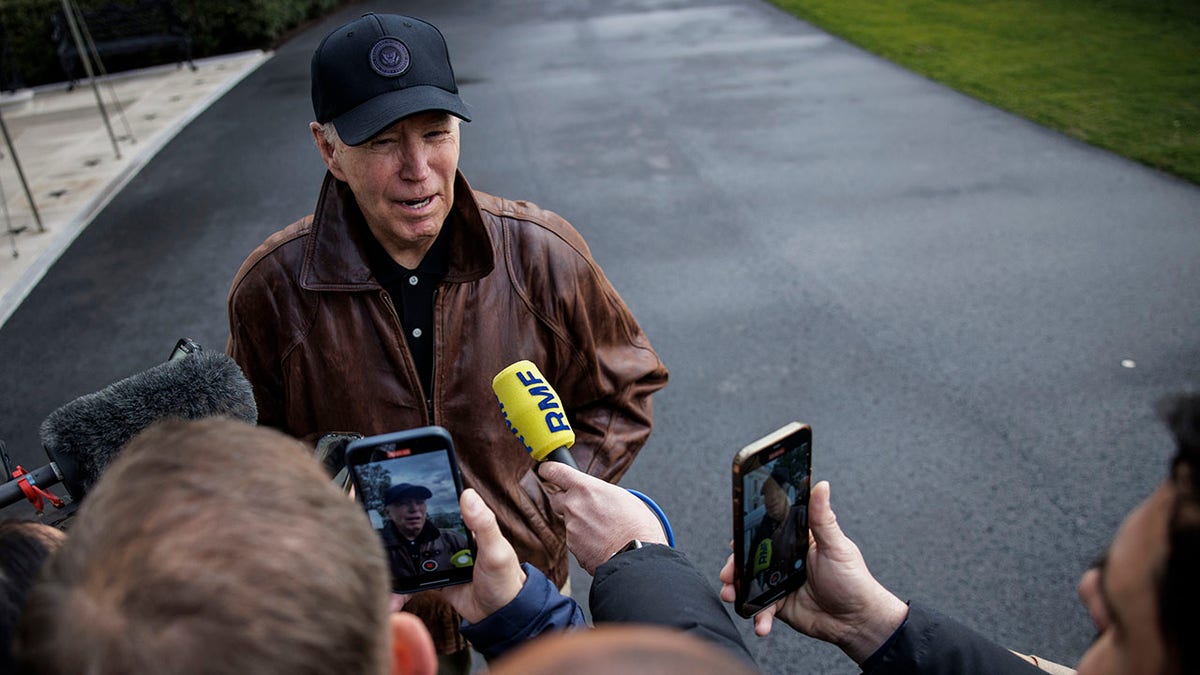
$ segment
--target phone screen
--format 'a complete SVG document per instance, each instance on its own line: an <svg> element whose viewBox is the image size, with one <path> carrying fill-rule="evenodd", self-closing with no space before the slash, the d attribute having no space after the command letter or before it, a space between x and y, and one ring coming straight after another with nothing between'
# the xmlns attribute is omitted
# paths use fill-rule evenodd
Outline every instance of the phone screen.
<svg viewBox="0 0 1200 675"><path fill-rule="evenodd" d="M395 593L408 593L470 581L476 552L475 544L463 521L458 499L463 489L449 434L439 427L427 428L359 439L347 447L346 456L358 497L383 544L388 559Z"/></svg>
<svg viewBox="0 0 1200 675"><path fill-rule="evenodd" d="M749 617L802 585L806 579L806 557L808 546L808 507L811 478L811 428L798 423L792 423L751 444L738 453L733 469L735 538L734 545L737 594L735 608L740 615Z"/></svg>

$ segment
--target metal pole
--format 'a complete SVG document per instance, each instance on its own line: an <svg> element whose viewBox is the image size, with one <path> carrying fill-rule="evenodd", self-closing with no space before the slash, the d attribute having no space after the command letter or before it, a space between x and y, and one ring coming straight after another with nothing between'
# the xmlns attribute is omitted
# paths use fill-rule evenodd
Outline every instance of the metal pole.
<svg viewBox="0 0 1200 675"><path fill-rule="evenodd" d="M0 113L0 127L14 164L18 176L28 200L33 214L38 227L38 232L45 232L45 228L28 183L18 158L15 147L14 147L2 113Z"/></svg>
<svg viewBox="0 0 1200 675"><path fill-rule="evenodd" d="M76 6L77 17L83 38L86 43L97 68L104 79L113 100L113 105L116 109L117 114L121 120L131 143L136 144L137 141L133 133L123 109L123 106L112 82L107 77L108 73L103 63L81 10Z"/></svg>
<svg viewBox="0 0 1200 675"><path fill-rule="evenodd" d="M116 136L111 125L98 87L96 83L90 59L79 29L74 8L69 0L61 0L68 24L92 89L106 128L112 143L117 159L121 159L121 154Z"/></svg>

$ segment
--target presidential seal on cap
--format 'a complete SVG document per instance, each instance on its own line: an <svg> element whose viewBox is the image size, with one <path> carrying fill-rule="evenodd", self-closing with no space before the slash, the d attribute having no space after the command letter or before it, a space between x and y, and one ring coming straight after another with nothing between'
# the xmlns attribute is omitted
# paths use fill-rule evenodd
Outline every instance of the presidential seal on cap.
<svg viewBox="0 0 1200 675"><path fill-rule="evenodd" d="M343 142L352 146L363 143L405 117L428 111L443 111L470 122L466 105L460 98L444 37L438 29L427 22L407 16L369 13L334 30L323 40L314 53L311 66L312 100L317 123L332 122Z"/></svg>

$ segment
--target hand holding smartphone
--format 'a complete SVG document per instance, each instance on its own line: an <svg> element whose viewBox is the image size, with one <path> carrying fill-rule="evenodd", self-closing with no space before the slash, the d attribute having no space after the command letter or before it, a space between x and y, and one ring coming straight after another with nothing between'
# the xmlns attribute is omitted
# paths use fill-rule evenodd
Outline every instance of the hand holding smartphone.
<svg viewBox="0 0 1200 675"><path fill-rule="evenodd" d="M748 618L800 587L807 579L806 560L809 539L808 509L811 475L811 429L807 425L793 422L744 447L735 457L732 465L734 521L735 612Z"/></svg>
<svg viewBox="0 0 1200 675"><path fill-rule="evenodd" d="M358 439L347 445L345 460L354 484L356 495L382 540L390 565L394 592L404 594L472 581L476 545L462 518L458 500L463 488L451 437L443 427L430 426L406 431Z"/></svg>

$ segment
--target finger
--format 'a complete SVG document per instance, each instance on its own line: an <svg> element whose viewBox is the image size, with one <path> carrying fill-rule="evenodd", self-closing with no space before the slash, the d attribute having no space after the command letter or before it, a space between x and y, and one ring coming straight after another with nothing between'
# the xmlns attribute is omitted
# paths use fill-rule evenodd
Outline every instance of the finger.
<svg viewBox="0 0 1200 675"><path fill-rule="evenodd" d="M568 510L566 502L567 496L566 492L554 486L553 490L548 492L547 496L550 502L551 507L555 514L561 517L565 518Z"/></svg>
<svg viewBox="0 0 1200 675"><path fill-rule="evenodd" d="M850 540L845 536L837 522L837 518L831 507L830 492L830 484L826 481L820 481L812 490L810 498L809 515L811 536L817 546L830 553L845 551L850 544Z"/></svg>
<svg viewBox="0 0 1200 675"><path fill-rule="evenodd" d="M545 481L563 490L568 490L579 484L580 479L585 475L581 472L573 469L566 465L558 462L542 462L537 471L538 475Z"/></svg>
<svg viewBox="0 0 1200 675"><path fill-rule="evenodd" d="M758 614L754 617L755 632L758 636L763 637L768 636L772 629L774 616L777 609L777 605L771 605Z"/></svg>
<svg viewBox="0 0 1200 675"><path fill-rule="evenodd" d="M719 574L720 581L725 584L732 584L734 581L734 556L731 554L727 559Z"/></svg>

